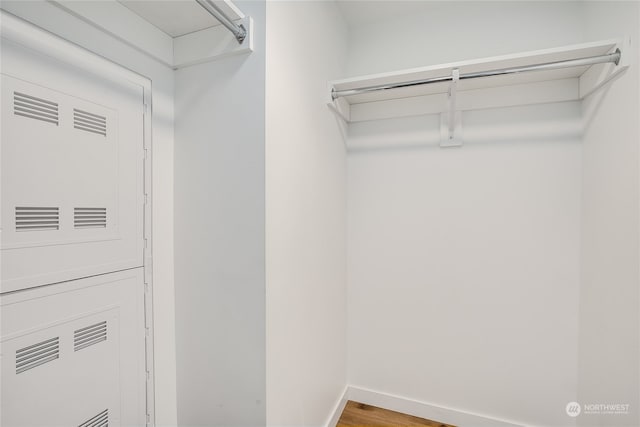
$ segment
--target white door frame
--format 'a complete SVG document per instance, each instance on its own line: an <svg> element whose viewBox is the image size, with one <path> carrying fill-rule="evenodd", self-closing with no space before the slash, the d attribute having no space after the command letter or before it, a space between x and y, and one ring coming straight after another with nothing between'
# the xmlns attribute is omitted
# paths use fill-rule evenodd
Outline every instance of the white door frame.
<svg viewBox="0 0 640 427"><path fill-rule="evenodd" d="M21 19L5 11L0 10L0 36L42 54L72 64L76 67L110 81L120 81L125 80L143 87L144 119L144 201L144 286L145 296L144 300L146 364L146 412L147 426L155 426L154 349L153 308L152 245L152 83L151 79L113 62L78 45Z"/></svg>

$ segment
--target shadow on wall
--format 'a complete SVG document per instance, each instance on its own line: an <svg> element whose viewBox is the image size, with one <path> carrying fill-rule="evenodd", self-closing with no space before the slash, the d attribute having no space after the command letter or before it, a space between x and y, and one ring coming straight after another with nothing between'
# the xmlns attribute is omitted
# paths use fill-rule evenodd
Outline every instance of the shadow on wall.
<svg viewBox="0 0 640 427"><path fill-rule="evenodd" d="M468 111L462 113L462 128L461 137L464 145L470 146L503 144L546 143L562 140L579 140L582 133L580 102L565 102L561 103ZM439 148L442 140L440 115L423 115L407 117L351 123L348 128L347 146L350 151L389 150L426 148Z"/></svg>

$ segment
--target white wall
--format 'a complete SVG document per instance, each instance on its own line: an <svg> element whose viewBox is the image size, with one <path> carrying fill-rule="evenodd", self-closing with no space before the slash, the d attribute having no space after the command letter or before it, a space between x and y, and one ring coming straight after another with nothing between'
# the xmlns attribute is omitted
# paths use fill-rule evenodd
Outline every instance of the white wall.
<svg viewBox="0 0 640 427"><path fill-rule="evenodd" d="M534 109L512 126L521 126L523 137L501 138L501 115L512 114L514 109L477 114L473 124L485 130L495 129L496 139L455 149L392 147L403 139L402 130L388 136L389 149L351 152L348 163L348 303L349 381L352 385L456 409L526 424L567 425L573 422L565 413L565 405L576 395L580 240L581 140L560 134L540 140L526 136L527 128L548 113ZM579 3L515 3L425 3L422 13L380 24L366 23L351 28L349 74L378 72L581 42L583 37ZM559 129L580 119L580 109L577 102L548 106L558 112Z"/></svg>
<svg viewBox="0 0 640 427"><path fill-rule="evenodd" d="M640 396L639 307L640 254L638 240L640 229L639 143L640 139L639 120L640 74L636 57L634 64L621 78L586 100L583 110L585 125L583 166L582 278L580 300L580 360L578 401L583 404L630 404L630 413L626 415L590 415L583 412L578 419L580 425L633 426L640 425ZM638 2L585 2L585 17L587 36L592 39L616 37L630 35L637 54L640 40L640 8Z"/></svg>
<svg viewBox="0 0 640 427"><path fill-rule="evenodd" d="M252 53L185 68L176 72L175 163L176 326L178 395L178 421L181 426L256 426L265 424L265 213L264 156L265 134L265 2L237 2L241 10L254 19L255 49Z"/></svg>
<svg viewBox="0 0 640 427"><path fill-rule="evenodd" d="M504 141L466 146L460 149L407 149L353 153L349 158L349 380L352 385L497 418L540 425L566 425L565 404L575 397L577 353L577 311L579 267L580 183L580 141L559 139L539 141Z"/></svg>
<svg viewBox="0 0 640 427"><path fill-rule="evenodd" d="M354 24L350 29L348 67L348 75L361 75L490 56L578 43L582 41L582 24L579 19L580 7L579 2L563 1L552 2L520 1L469 1L441 2L433 1L411 2L413 1L368 1L345 2L341 6L351 18ZM386 3L388 7L382 9L386 16L377 16L372 12L381 8L377 3ZM398 10L412 10L403 17ZM373 8L366 5L372 2Z"/></svg>
<svg viewBox="0 0 640 427"><path fill-rule="evenodd" d="M266 174L267 322L267 424L273 426L320 426L327 422L346 385L346 154L337 122L327 106L327 80L342 77L346 56L346 27L333 2L291 2L267 2Z"/></svg>
<svg viewBox="0 0 640 427"><path fill-rule="evenodd" d="M151 79L152 83L153 112L153 251L155 352L156 418L157 425L176 425L176 384L175 361L174 298L173 265L173 121L174 110L173 99L174 83L172 70L80 19L45 1L3 1L1 5L3 9Z"/></svg>

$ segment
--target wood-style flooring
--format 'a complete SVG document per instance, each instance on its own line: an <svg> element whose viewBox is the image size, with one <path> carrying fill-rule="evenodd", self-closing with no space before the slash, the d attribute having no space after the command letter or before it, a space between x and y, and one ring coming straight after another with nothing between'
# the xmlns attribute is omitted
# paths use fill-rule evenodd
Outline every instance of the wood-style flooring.
<svg viewBox="0 0 640 427"><path fill-rule="evenodd" d="M381 408L352 401L348 401L336 427L401 427L410 426L415 427L419 426L434 427L456 427L450 425Z"/></svg>

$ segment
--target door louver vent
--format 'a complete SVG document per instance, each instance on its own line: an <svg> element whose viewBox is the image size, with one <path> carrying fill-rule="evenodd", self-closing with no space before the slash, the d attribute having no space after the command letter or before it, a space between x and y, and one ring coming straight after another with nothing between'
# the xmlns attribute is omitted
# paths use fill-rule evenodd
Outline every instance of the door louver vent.
<svg viewBox="0 0 640 427"><path fill-rule="evenodd" d="M18 350L16 352L16 375L21 373L59 358L59 336Z"/></svg>
<svg viewBox="0 0 640 427"><path fill-rule="evenodd" d="M106 208L74 208L74 228L94 228L99 227L103 228L106 227L107 218L106 213Z"/></svg>
<svg viewBox="0 0 640 427"><path fill-rule="evenodd" d="M14 92L14 114L51 123L58 125L59 118L58 113L58 105L57 103L40 98L18 92Z"/></svg>
<svg viewBox="0 0 640 427"><path fill-rule="evenodd" d="M105 321L83 328L79 329L74 332L74 351L78 351L85 348L103 341L107 341L107 322Z"/></svg>
<svg viewBox="0 0 640 427"><path fill-rule="evenodd" d="M78 426L79 427L108 427L108 409L105 410L88 420Z"/></svg>
<svg viewBox="0 0 640 427"><path fill-rule="evenodd" d="M26 231L59 230L59 207L16 207L15 209L16 231Z"/></svg>
<svg viewBox="0 0 640 427"><path fill-rule="evenodd" d="M105 136L107 135L106 121L106 117L87 112L79 109L74 109L74 128L98 134Z"/></svg>

